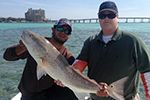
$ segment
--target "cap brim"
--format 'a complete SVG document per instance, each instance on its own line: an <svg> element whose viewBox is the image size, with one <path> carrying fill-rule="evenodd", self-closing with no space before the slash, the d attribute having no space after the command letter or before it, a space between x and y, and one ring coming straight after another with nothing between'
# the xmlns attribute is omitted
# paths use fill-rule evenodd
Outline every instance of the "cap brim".
<svg viewBox="0 0 150 100"><path fill-rule="evenodd" d="M98 12L101 13L105 11L110 11L116 14L118 13L118 12L112 9L104 9Z"/></svg>
<svg viewBox="0 0 150 100"><path fill-rule="evenodd" d="M67 26L71 28L72 29L71 25L66 23L64 24L59 24L59 26Z"/></svg>
<svg viewBox="0 0 150 100"><path fill-rule="evenodd" d="M72 26L70 24L66 23L62 23L58 25L65 26L65 25L68 26Z"/></svg>

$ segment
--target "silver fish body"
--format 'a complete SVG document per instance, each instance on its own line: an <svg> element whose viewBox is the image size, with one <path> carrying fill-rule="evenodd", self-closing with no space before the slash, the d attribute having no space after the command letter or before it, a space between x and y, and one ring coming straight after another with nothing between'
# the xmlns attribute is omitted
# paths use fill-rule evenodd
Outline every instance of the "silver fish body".
<svg viewBox="0 0 150 100"><path fill-rule="evenodd" d="M66 86L73 90L74 91L88 93L96 93L99 88L97 83L93 80L89 79L89 78L84 76L79 72L71 67L66 60L52 44L43 37L30 31L24 31L21 37L23 42L27 48L32 57L34 58L38 65L38 69L37 74L38 72L38 79L43 75L39 75L44 73L44 71L48 74L53 78L57 80L58 79Z"/></svg>

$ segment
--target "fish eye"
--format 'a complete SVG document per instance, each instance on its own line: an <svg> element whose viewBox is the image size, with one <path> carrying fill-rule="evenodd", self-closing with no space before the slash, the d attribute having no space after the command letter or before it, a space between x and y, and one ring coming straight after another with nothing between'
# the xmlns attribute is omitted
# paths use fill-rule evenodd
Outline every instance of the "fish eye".
<svg viewBox="0 0 150 100"><path fill-rule="evenodd" d="M32 37L32 34L29 34L29 37Z"/></svg>
<svg viewBox="0 0 150 100"><path fill-rule="evenodd" d="M113 85L110 85L111 88L113 88Z"/></svg>

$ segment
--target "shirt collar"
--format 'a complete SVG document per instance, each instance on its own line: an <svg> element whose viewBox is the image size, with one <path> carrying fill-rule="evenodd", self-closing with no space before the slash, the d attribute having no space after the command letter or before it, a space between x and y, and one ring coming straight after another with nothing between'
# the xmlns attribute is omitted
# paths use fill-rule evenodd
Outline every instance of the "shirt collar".
<svg viewBox="0 0 150 100"><path fill-rule="evenodd" d="M114 34L113 33L112 40L116 41L120 39L121 38L122 30L121 32L118 28ZM102 29L99 34L98 34L96 39L99 41L103 41L103 37L102 39L103 34Z"/></svg>

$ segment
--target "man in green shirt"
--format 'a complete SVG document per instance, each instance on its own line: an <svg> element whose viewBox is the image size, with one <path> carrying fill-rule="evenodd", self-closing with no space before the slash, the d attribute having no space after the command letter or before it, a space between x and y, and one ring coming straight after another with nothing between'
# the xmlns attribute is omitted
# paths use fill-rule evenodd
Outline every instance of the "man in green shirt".
<svg viewBox="0 0 150 100"><path fill-rule="evenodd" d="M107 89L108 85L112 83L125 77L127 77L127 79L124 83L123 88L123 94L124 100L140 100L140 98L137 91L140 75L142 76L142 81L143 79L146 94L147 100L150 100L150 81L147 76L150 76L150 59L149 52L147 48L141 39L133 34L128 32L121 31L118 26L118 11L117 7L115 3L111 1L104 1L100 6L98 14L99 22L102 30L101 30L99 34L89 37L84 43L84 45L81 51L74 64L73 65L74 68L80 70L81 72L84 70L87 65L88 67L88 77L95 80L96 82L100 84L103 88L98 91L97 94L92 94L90 95L92 100L115 100L109 96L108 95L108 91Z"/></svg>

